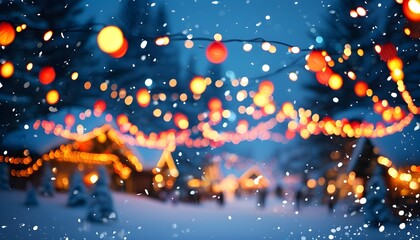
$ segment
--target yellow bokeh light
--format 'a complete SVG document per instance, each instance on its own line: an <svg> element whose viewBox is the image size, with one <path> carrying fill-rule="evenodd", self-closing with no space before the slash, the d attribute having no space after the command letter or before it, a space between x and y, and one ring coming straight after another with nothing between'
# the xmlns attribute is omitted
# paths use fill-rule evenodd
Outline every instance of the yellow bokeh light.
<svg viewBox="0 0 420 240"><path fill-rule="evenodd" d="M97 37L97 42L100 49L104 52L110 54L115 52L119 50L122 46L124 41L124 37L122 32L118 27L114 26L107 26L107 27L102 28Z"/></svg>
<svg viewBox="0 0 420 240"><path fill-rule="evenodd" d="M49 41L52 37L53 33L54 32L50 30L48 31L44 34L43 39L45 41Z"/></svg>
<svg viewBox="0 0 420 240"><path fill-rule="evenodd" d="M47 93L46 98L47 103L52 105L57 103L59 100L59 94L57 90L51 90Z"/></svg>
<svg viewBox="0 0 420 240"><path fill-rule="evenodd" d="M71 75L71 79L73 80L77 80L79 75L78 72L73 72Z"/></svg>
<svg viewBox="0 0 420 240"><path fill-rule="evenodd" d="M199 95L203 93L206 89L207 85L205 79L201 77L198 76L193 78L190 83L190 89L192 92L193 93Z"/></svg>
<svg viewBox="0 0 420 240"><path fill-rule="evenodd" d="M33 63L28 63L26 67L27 70L30 71L31 71L33 67Z"/></svg>
<svg viewBox="0 0 420 240"><path fill-rule="evenodd" d="M13 75L14 71L14 66L11 62L7 61L5 63L1 65L1 67L0 72L2 77L5 78L9 78Z"/></svg>
<svg viewBox="0 0 420 240"><path fill-rule="evenodd" d="M333 73L329 79L328 81L328 85L331 89L336 90L340 89L342 87L343 83L342 77L339 74Z"/></svg>
<svg viewBox="0 0 420 240"><path fill-rule="evenodd" d="M217 41L221 41L222 39L222 35L220 33L216 33L215 35L214 33L214 40Z"/></svg>

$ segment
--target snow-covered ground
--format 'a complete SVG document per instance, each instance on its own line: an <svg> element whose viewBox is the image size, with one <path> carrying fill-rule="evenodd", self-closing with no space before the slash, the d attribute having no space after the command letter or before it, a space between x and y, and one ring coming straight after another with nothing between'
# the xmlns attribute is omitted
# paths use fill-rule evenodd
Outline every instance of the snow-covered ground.
<svg viewBox="0 0 420 240"><path fill-rule="evenodd" d="M256 206L256 200L252 198L239 200L227 203L223 207L219 207L215 201L207 201L200 205L195 205L180 203L176 205L160 202L141 196L113 192L113 197L119 220L105 224L94 224L84 221L87 213L86 207L72 208L66 207L67 193L58 193L54 198L46 198L39 196L39 206L28 208L23 205L26 193L22 191L13 191L7 192L1 191L0 196L1 201L0 224L0 239L138 239L142 240L153 239L272 239L413 239L420 239L420 219L400 225L386 225L384 229L380 229L364 226L362 214L351 215L338 206L335 213L329 214L326 206L303 206L298 214L291 202L273 197L269 197L265 208L261 209Z"/></svg>

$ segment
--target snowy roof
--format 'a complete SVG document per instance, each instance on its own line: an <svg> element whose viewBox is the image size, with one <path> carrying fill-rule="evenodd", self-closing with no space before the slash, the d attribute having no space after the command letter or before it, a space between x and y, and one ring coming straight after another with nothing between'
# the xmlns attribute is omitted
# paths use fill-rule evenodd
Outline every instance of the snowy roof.
<svg viewBox="0 0 420 240"><path fill-rule="evenodd" d="M22 124L21 128L15 131L6 134L1 145L6 149L3 150L20 150L27 149L32 153L39 155L47 152L52 149L69 142L70 140L60 136L55 135L53 132L47 134L41 126L37 129L32 128L35 120ZM67 114L72 114L75 118L75 122L71 129L70 127L71 132L75 132L78 125L82 126L85 133L102 126L105 124L111 124L112 126L116 126L115 122L108 123L104 117L96 117L92 116L82 120L78 117L80 113L85 111L86 109L78 107L69 108L63 109L55 113L52 113L43 118L38 119L53 122L57 125L59 124L65 127L64 119Z"/></svg>
<svg viewBox="0 0 420 240"><path fill-rule="evenodd" d="M397 132L391 135L379 138L371 138L371 143L378 148L379 154L388 158L397 166L420 165L420 144L418 144L420 140L420 120L416 115L411 123L400 132ZM353 118L357 118L368 122L375 123L383 121L381 116L371 112L366 115L366 109L354 108L345 112L339 113L341 114L334 117L339 118L345 117L349 119ZM357 156L356 153L353 155Z"/></svg>

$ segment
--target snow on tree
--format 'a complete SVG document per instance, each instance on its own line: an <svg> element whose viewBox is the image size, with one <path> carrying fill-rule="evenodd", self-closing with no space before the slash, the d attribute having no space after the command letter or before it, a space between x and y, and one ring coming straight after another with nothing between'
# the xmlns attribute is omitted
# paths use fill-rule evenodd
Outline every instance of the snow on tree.
<svg viewBox="0 0 420 240"><path fill-rule="evenodd" d="M3 190L10 190L10 179L9 168L8 164L2 162L1 164L0 162L0 191Z"/></svg>
<svg viewBox="0 0 420 240"><path fill-rule="evenodd" d="M51 197L54 196L55 192L55 188L53 179L54 177L52 170L52 168L50 162L45 162L44 165L42 177L41 182L40 191L43 196Z"/></svg>
<svg viewBox="0 0 420 240"><path fill-rule="evenodd" d="M364 212L365 221L371 224L371 226L375 226L382 225L387 222L394 221L395 219L389 206L388 197L388 189L385 182L384 178L384 174L383 167L378 164L375 168L372 176L369 180L367 184L366 195L366 203L363 208Z"/></svg>
<svg viewBox="0 0 420 240"><path fill-rule="evenodd" d="M87 190L82 180L82 176L80 172L76 171L72 176L71 179L68 194L67 206L77 206L84 205L86 204L88 200Z"/></svg>
<svg viewBox="0 0 420 240"><path fill-rule="evenodd" d="M98 179L93 188L89 202L87 218L88 221L100 223L105 223L109 221L116 220L117 216L114 208L112 196L109 187L109 179L108 174L104 166L100 166L98 169Z"/></svg>
<svg viewBox="0 0 420 240"><path fill-rule="evenodd" d="M27 192L26 197L24 202L25 206L37 206L39 204L37 196L37 192L35 186L33 184L29 183L27 185Z"/></svg>

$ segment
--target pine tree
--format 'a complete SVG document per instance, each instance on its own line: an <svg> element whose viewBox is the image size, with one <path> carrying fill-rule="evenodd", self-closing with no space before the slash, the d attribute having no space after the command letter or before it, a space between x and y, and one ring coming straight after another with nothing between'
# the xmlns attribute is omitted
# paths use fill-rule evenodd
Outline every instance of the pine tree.
<svg viewBox="0 0 420 240"><path fill-rule="evenodd" d="M10 190L10 179L9 166L5 163L1 162L3 163L0 163L0 191L5 190Z"/></svg>
<svg viewBox="0 0 420 240"><path fill-rule="evenodd" d="M403 71L407 70L406 79L415 91L414 81L410 80L419 75L414 70L418 56L416 42L403 34L404 21L400 4L393 2L392 7L379 9L376 2L359 0L355 1L336 1L328 7L328 14L324 22L324 27L317 33L323 40L319 48L327 51L335 62L332 70L343 78L343 85L340 90L335 91L326 86L319 84L315 79L306 84L306 88L309 93L305 95L308 108L322 117L346 116L346 112L355 108L366 109L366 113L373 112L373 105L370 97L359 97L353 92L356 81L365 81L380 100L386 99L391 106L399 105L404 107L400 97L396 98L391 97L392 93L397 93L397 86L389 77L389 72L386 62L382 61L373 46L391 43L399 48L398 53L408 64ZM352 143L353 139L334 136L320 136L313 136L302 144L317 148L316 159L329 159L329 154L335 150L340 150ZM359 8L366 10L366 16L351 16L351 11L355 12ZM351 48L351 55L345 57L344 48ZM350 72L355 73L355 81L350 78ZM364 119L347 119L351 121L360 122ZM351 151L345 153L350 156ZM412 73L407 74L410 69ZM412 55L408 57L404 55Z"/></svg>
<svg viewBox="0 0 420 240"><path fill-rule="evenodd" d="M38 201L36 188L30 183L28 183L27 186L27 194L24 202L25 206L31 207L32 206L36 206L40 203Z"/></svg>
<svg viewBox="0 0 420 240"><path fill-rule="evenodd" d="M387 198L388 194L388 190L386 184L384 180L384 174L382 166L377 165L374 171L373 175L368 182L367 186L366 197L366 203L364 206L364 213L365 221L369 223L373 226L383 225L385 223L396 220L392 213Z"/></svg>
<svg viewBox="0 0 420 240"><path fill-rule="evenodd" d="M81 173L78 171L74 173L73 174L71 178L69 190L68 195L67 206L79 206L84 205L87 203L88 199L87 191L86 187L83 182L82 179Z"/></svg>
<svg viewBox="0 0 420 240"><path fill-rule="evenodd" d="M8 131L12 130L28 120L39 118L68 106L76 106L93 107L93 98L102 93L99 89L99 84L94 83L102 79L96 70L97 64L91 64L96 62L89 40L91 36L90 28L91 20L81 21L79 17L84 9L83 2L79 0L73 0L62 2L48 0L46 1L19 1L15 2L5 1L1 2L0 12L5 21L11 21L15 25L26 24L26 29L16 35L15 41L7 47L0 49L1 54L0 61L11 61L15 67L14 75L8 79L0 79L2 86L2 90L0 94L0 111L11 118L2 118L0 125L7 126ZM45 86L39 82L38 75L41 69L47 66L53 67L56 73L55 81ZM60 93L60 100L54 104L49 104L46 100L46 93L54 89ZM50 29L53 34L50 40L43 40L43 36ZM93 87L86 92L84 86L88 81ZM79 77L73 81L71 77L76 71Z"/></svg>
<svg viewBox="0 0 420 240"><path fill-rule="evenodd" d="M108 174L104 166L100 166L98 169L98 179L94 186L93 190L92 190L89 204L88 209L87 220L92 222L105 223L109 221L116 220L117 216L113 205L113 201L111 192L109 188L109 180Z"/></svg>
<svg viewBox="0 0 420 240"><path fill-rule="evenodd" d="M44 163L43 173L41 183L41 188L40 190L42 195L45 196L49 197L53 197L55 193L55 189L54 185L52 168L50 163L49 162L45 162L47 163Z"/></svg>

